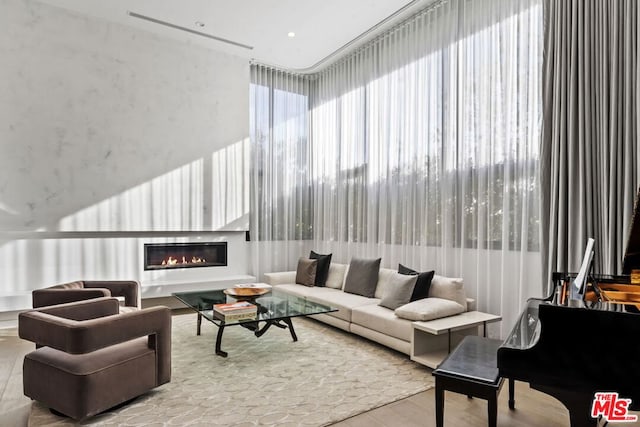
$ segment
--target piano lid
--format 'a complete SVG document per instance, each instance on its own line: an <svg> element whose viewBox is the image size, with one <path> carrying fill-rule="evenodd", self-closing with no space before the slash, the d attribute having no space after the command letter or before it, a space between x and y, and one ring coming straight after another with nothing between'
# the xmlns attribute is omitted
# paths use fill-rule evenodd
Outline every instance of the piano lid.
<svg viewBox="0 0 640 427"><path fill-rule="evenodd" d="M622 264L622 275L630 275L632 269L640 269L640 188L635 200L631 226L629 230L629 235Z"/></svg>

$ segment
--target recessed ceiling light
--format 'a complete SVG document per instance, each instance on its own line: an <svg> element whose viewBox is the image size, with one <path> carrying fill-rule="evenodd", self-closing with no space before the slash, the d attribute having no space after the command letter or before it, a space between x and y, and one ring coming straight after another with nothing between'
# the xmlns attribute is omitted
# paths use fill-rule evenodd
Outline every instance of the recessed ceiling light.
<svg viewBox="0 0 640 427"><path fill-rule="evenodd" d="M288 35L288 37L293 38L295 37L295 33L294 32L290 32L286 35Z"/></svg>
<svg viewBox="0 0 640 427"><path fill-rule="evenodd" d="M204 23L200 21L196 21L195 24L196 26L201 27L201 28L205 26L205 23Z"/></svg>

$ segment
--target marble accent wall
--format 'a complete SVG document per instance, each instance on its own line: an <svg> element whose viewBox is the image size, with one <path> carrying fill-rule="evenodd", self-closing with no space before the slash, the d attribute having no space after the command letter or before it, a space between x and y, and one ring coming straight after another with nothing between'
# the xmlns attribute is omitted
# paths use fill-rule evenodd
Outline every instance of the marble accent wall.
<svg viewBox="0 0 640 427"><path fill-rule="evenodd" d="M215 270L215 275L246 275L249 268L244 232L210 233L216 230L245 230L248 226L248 171L249 65L246 59L90 17L31 0L0 0L0 311L28 308L30 290L73 279L137 279L145 282L195 280L176 271L169 277L152 277L142 272L140 257L142 241L209 238L235 241L235 259L228 268Z"/></svg>
<svg viewBox="0 0 640 427"><path fill-rule="evenodd" d="M246 228L248 208L248 113L249 66L247 60L191 44L184 43L29 0L0 0L0 52L2 59L0 70L0 172L0 230L90 230L110 231L133 230L207 230L223 228ZM228 167L220 177L220 163Z"/></svg>

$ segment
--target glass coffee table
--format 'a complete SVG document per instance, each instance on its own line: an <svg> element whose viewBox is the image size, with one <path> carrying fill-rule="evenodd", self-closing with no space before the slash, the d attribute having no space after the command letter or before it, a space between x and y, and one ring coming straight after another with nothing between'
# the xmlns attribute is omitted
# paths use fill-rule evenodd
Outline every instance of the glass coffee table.
<svg viewBox="0 0 640 427"><path fill-rule="evenodd" d="M272 326L284 329L288 328L294 342L298 340L292 322L292 317L306 316L337 311L337 309L326 305L317 303L273 289L273 290L263 295L252 297L231 297L221 290L186 292L173 293L173 295L197 313L197 335L201 334L201 324L203 318L215 324L218 328L215 346L216 354L226 358L228 353L221 349L222 338L225 327L240 326L254 333L256 337L260 337ZM248 301L257 306L257 314L255 318L244 320L225 321L216 316L212 305L236 301Z"/></svg>

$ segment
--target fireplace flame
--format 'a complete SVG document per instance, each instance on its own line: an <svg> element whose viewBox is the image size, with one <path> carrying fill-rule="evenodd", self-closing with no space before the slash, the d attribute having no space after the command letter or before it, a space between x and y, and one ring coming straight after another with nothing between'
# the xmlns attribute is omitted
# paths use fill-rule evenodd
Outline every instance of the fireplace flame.
<svg viewBox="0 0 640 427"><path fill-rule="evenodd" d="M180 261L176 258L170 256L166 259L163 259L161 265L164 266L184 265L193 264L205 263L206 259L198 257L193 256L190 261L189 259L188 261L184 255Z"/></svg>

